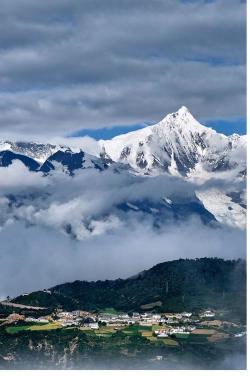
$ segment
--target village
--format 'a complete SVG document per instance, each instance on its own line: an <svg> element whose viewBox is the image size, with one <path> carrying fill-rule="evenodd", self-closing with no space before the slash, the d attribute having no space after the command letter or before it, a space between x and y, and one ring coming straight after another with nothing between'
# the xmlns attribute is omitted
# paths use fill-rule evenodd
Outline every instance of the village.
<svg viewBox="0 0 250 376"><path fill-rule="evenodd" d="M5 317L0 319L0 326L5 326L8 333L15 333L22 330L44 330L77 328L86 332L86 334L92 332L96 335L103 336L107 336L118 331L128 334L135 332L150 340L171 339L166 344L174 344L171 338L177 340L187 339L192 333L192 338L206 336L210 341L214 341L224 340L230 337L240 337L245 336L246 332L239 324L219 319L217 312L210 310L206 310L199 313L185 312L176 313L136 312L130 313L118 312L112 309L108 309L100 312L90 312L82 310L66 311L59 309L55 309L51 314L43 316L35 317L24 312L18 313L12 313Z"/></svg>

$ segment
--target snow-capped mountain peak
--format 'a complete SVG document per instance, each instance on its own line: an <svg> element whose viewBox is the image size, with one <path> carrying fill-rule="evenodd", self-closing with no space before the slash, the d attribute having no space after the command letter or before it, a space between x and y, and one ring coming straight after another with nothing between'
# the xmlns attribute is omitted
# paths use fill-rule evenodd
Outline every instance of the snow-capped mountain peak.
<svg viewBox="0 0 250 376"><path fill-rule="evenodd" d="M235 135L228 137L215 131L199 123L184 105L178 111L167 115L158 123L139 130L115 137L111 140L104 141L100 140L100 145L111 158L112 160L128 164L139 173L155 175L164 172L176 175L187 175L199 165L204 171L215 171L229 169L239 166L240 171L245 168L245 142L242 136Z"/></svg>
<svg viewBox="0 0 250 376"><path fill-rule="evenodd" d="M5 168L11 166L15 160L23 163L32 174L38 172L47 179L52 181L62 174L66 174L77 179L86 176L87 170L100 173L100 180L107 169L109 174L122 175L122 181L140 183L157 175L164 174L176 175L182 178L172 179L167 176L153 178L152 181L166 181L166 188L163 184L163 194L159 196L159 202L150 199L153 188L148 192L148 199L138 196L131 200L126 196L123 202L117 203L110 213L119 210L123 213L128 211L148 213L154 216L157 221L161 218L181 218L185 215L196 214L205 221L215 220L234 227L245 228L246 212L244 183L246 172L246 136L241 136L234 134L228 137L200 124L193 116L187 108L183 106L176 112L169 114L158 123L114 138L106 141L101 140L97 148L98 152L95 156L89 154L79 145L73 148L66 145L55 145L32 142L18 142L6 141L0 142L0 168ZM194 184L195 190L191 196L184 192L174 192L170 196L164 191L171 182L178 181L185 185L187 180L191 180ZM76 224L74 229L75 220L66 227L67 231L81 238L86 231L82 226L82 215ZM212 183L220 180L224 182L218 186ZM205 187L203 183L210 179L211 183ZM86 186L91 190L91 184L86 180ZM91 226L89 223L87 233L91 232ZM151 177L142 177L136 175L151 175ZM229 183L229 190L224 188ZM31 198L28 194L27 203Z"/></svg>
<svg viewBox="0 0 250 376"><path fill-rule="evenodd" d="M168 114L157 124L157 127L163 126L168 127L174 127L183 129L183 130L195 132L200 131L204 131L208 129L199 123L193 116L187 107L183 106L179 109L179 110L173 113ZM216 132L211 129L209 129L213 132Z"/></svg>
<svg viewBox="0 0 250 376"><path fill-rule="evenodd" d="M163 173L168 173L172 175L185 176L189 177L193 175L197 178L197 175L207 176L207 173L218 171L225 171L233 169L237 169L239 173L244 174L246 167L246 137L235 134L228 137L222 134L218 133L214 130L199 123L193 116L186 106L182 106L178 111L166 115L159 123L125 134L117 136L110 140L100 140L99 145L100 155L95 155L103 159L121 163L130 167L139 174L144 174L157 175ZM59 151L71 151L75 154L85 150L74 150L66 146L46 144L31 142L18 142L4 141L0 143L0 152L7 150L31 158L41 165L45 163L50 157Z"/></svg>

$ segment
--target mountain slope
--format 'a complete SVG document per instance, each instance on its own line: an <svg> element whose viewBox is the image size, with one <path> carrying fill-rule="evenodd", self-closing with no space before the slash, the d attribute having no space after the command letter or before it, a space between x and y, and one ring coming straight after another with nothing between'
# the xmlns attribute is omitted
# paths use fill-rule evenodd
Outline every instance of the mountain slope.
<svg viewBox="0 0 250 376"><path fill-rule="evenodd" d="M14 153L21 154L33 159L40 164L45 162L47 158L48 158L58 150L63 148L57 145L46 144L31 142L16 142L6 141L4 142L0 142L0 151L4 151L8 150L13 152Z"/></svg>
<svg viewBox="0 0 250 376"><path fill-rule="evenodd" d="M87 168L94 168L102 171L109 167L109 163L105 159L92 156L82 151L77 152L73 152L69 149L65 150L59 150L55 153L50 156L43 164L39 170L45 173L58 169L61 166L64 170L68 172L72 175L75 170Z"/></svg>
<svg viewBox="0 0 250 376"><path fill-rule="evenodd" d="M186 310L198 310L206 308L224 308L244 316L245 312L246 296L246 263L242 260L226 260L214 258L203 258L193 260L183 259L161 263L131 278L111 281L99 281L95 282L77 281L56 286L50 289L51 294L42 291L34 292L28 295L19 296L12 301L29 305L53 307L61 307L68 310L79 309L95 310L111 307L124 311L142 310L144 305L158 302L158 310L164 312Z"/></svg>
<svg viewBox="0 0 250 376"><path fill-rule="evenodd" d="M104 151L115 161L129 165L139 174L154 176L165 173L181 177L199 184L218 178L221 182L232 185L232 192L227 192L221 183L220 187L205 190L197 188L196 195L205 207L218 221L227 225L244 229L246 225L245 188L246 164L246 136L241 136L234 134L228 137L200 124L191 114L186 107L181 107L177 112L167 115L163 120L156 124L106 141L101 140L100 144ZM238 196L237 203L232 199L231 194ZM240 187L234 189L234 183Z"/></svg>
<svg viewBox="0 0 250 376"><path fill-rule="evenodd" d="M37 162L33 159L25 155L21 154L15 153L9 150L4 150L6 151L0 151L0 167L7 167L12 164L13 161L17 160L21 162L31 171L36 171L39 167L40 166L38 162Z"/></svg>

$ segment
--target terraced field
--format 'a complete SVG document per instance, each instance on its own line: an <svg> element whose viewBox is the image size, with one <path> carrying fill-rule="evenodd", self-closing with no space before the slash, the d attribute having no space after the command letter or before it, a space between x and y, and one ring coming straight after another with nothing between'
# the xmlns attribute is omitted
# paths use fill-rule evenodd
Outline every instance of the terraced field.
<svg viewBox="0 0 250 376"><path fill-rule="evenodd" d="M51 330L61 328L61 325L56 323L48 323L48 324L30 325L18 325L6 327L6 332L10 334L14 334L23 331L38 331Z"/></svg>
<svg viewBox="0 0 250 376"><path fill-rule="evenodd" d="M34 324L14 325L6 327L5 329L8 334L15 334L24 331L48 331L57 329L66 330L68 331L77 329L84 332L87 336L94 337L110 338L118 331L119 331L129 337L141 336L149 341L153 343L161 343L170 346L179 346L180 343L201 344L205 345L214 342L220 342L229 339L230 335L231 334L213 329L198 328L189 334L180 333L166 338L157 338L154 334L154 330L163 329L163 326L155 325L151 326L141 325L131 325L124 327L115 328L110 326L104 326L94 330L87 327L62 327L58 322L53 322L46 324Z"/></svg>

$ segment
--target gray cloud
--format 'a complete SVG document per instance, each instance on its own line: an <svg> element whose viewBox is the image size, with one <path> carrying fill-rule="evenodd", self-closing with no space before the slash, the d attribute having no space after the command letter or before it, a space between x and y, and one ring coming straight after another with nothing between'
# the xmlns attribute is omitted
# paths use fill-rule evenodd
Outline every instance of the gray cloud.
<svg viewBox="0 0 250 376"><path fill-rule="evenodd" d="M182 221L172 219L162 223L159 229L153 226L153 216L134 210L127 213L117 209L117 205L125 202L134 203L138 200L149 199L153 202L160 202L163 197L168 198L178 197L187 200L194 197L194 191L214 187L238 191L242 187L233 174L222 175L198 186L176 177L165 175L155 177L135 176L125 172L118 174L108 170L100 173L94 169L79 170L73 178L58 170L46 177L34 172L29 172L18 160L7 168L0 168L0 297L11 295L51 286L55 284L78 279L99 279L125 277L132 275L159 262L180 258L192 258L205 256L231 258L245 257L245 231L221 225L213 226L204 225L197 216L191 216Z"/></svg>
<svg viewBox="0 0 250 376"><path fill-rule="evenodd" d="M236 229L222 228L213 229L203 225L198 221L193 219L178 226L168 226L161 232L154 231L149 223L134 222L132 227L127 227L120 229L113 233L107 233L78 242L50 229L41 227L26 227L20 222L6 227L4 231L0 232L1 251L0 258L0 296L13 295L53 286L58 283L80 279L94 280L127 277L135 274L157 263L180 258L213 257L223 257L227 259L245 257L245 232Z"/></svg>
<svg viewBox="0 0 250 376"><path fill-rule="evenodd" d="M3 0L1 7L0 47L0 130L3 138L9 134L62 135L83 128L97 128L110 125L136 123L144 121L157 121L168 112L174 111L184 103L199 117L220 117L241 116L245 114L245 4L237 0L178 2L172 0L142 1L93 1L72 2L68 0L43 1L38 4L28 0Z"/></svg>
<svg viewBox="0 0 250 376"><path fill-rule="evenodd" d="M189 182L177 177L162 175L151 178L143 176L135 176L124 170L119 173L114 173L112 169L101 172L93 168L78 170L73 178L62 171L62 167L58 166L57 170L47 177L43 177L40 173L30 172L21 162L15 161L7 168L0 168L0 224L3 228L7 225L19 220L28 225L36 225L51 228L67 235L70 227L71 235L80 240L105 232L109 232L127 226L127 222L140 221L147 219L152 225L154 221L154 208L149 215L137 210L128 213L118 209L120 204L142 202L148 199L153 207L157 206L165 198L178 202L197 202L196 191L202 192L212 188L221 190L225 192L244 192L245 183L236 177L237 172L224 173L222 176L214 174L211 179L202 183ZM16 198L13 202L12 196Z"/></svg>
<svg viewBox="0 0 250 376"><path fill-rule="evenodd" d="M128 216L124 217L123 212L116 209L117 205L131 201L150 199L153 202L159 202L164 197L175 195L182 197L184 192L185 200L189 197L194 198L194 186L177 178L165 176L160 176L153 179L134 176L128 173L117 174L107 171L100 173L94 169L79 170L74 179L59 170L48 178L43 177L38 173L30 172L19 162L15 162L7 168L0 169L0 200L1 211L0 218L0 223L4 226L14 222L18 219L29 225L36 225L55 229L66 234L65 230L69 225L72 233L79 240L124 226ZM6 197L13 195L17 198L17 202L6 202ZM132 217L137 217L139 221L142 216L133 212Z"/></svg>

